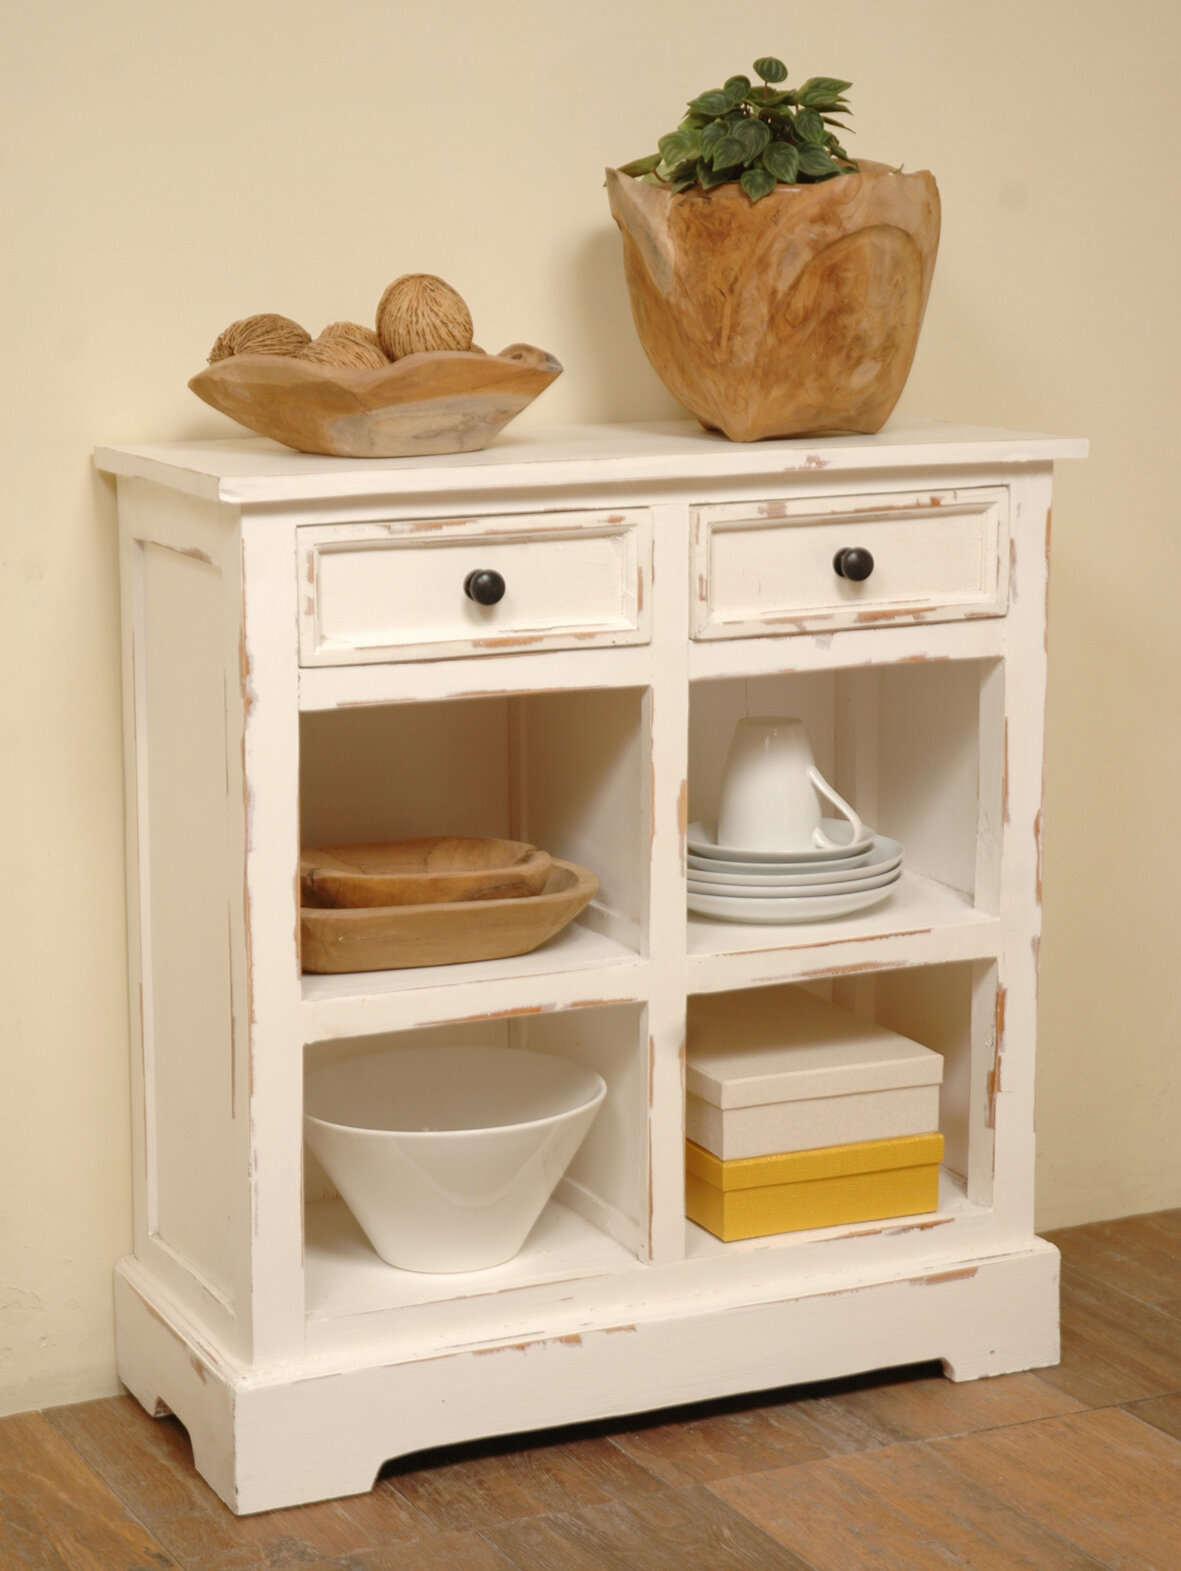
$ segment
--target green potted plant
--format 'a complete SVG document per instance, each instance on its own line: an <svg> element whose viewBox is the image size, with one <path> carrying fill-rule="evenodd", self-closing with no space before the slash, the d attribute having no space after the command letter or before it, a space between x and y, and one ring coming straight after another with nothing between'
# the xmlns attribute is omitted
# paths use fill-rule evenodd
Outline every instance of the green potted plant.
<svg viewBox="0 0 1181 1571"><path fill-rule="evenodd" d="M913 359L930 286L939 237L940 205L934 177L851 159L838 139L849 111L844 80L816 77L791 90L783 62L769 56L753 64L760 86L741 74L689 101L687 114L654 153L606 173L610 207L623 236L625 274L637 331L648 358L666 386L703 424L735 440L880 429L899 398Z"/></svg>

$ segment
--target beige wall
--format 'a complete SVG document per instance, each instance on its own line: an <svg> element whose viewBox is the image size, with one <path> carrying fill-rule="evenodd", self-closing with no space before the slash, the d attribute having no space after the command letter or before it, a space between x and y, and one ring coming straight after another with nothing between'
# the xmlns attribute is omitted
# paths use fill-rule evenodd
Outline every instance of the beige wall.
<svg viewBox="0 0 1181 1571"><path fill-rule="evenodd" d="M1181 767L1176 590L1181 581L1174 474L1180 349L1176 303L1178 102L1173 72L1181 32L1175 0L850 0L838 7L606 0L576 8L542 0L409 5L396 0L205 0L200 4L50 2L8 8L1 51L4 413L2 816L6 853L0 1070L0 1412L115 1390L109 1282L130 1230L117 607L112 495L90 470L91 446L229 432L184 386L228 320L272 308L317 328L336 317L366 318L386 281L402 271L437 271L467 295L485 348L525 338L556 352L567 371L525 419L533 426L675 413L633 340L601 169L649 150L688 97L768 52L784 55L793 73L852 77L856 153L936 170L945 206L944 246L905 410L1091 437L1091 461L1062 467L1056 506L1039 1113L1039 1222L1048 1226L1181 1204L1181 1070L1176 901L1181 834L1162 831Z"/></svg>

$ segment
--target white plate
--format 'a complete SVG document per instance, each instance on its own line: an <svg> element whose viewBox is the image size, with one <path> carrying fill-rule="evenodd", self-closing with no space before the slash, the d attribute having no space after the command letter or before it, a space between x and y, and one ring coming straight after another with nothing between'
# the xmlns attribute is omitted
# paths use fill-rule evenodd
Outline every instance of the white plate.
<svg viewBox="0 0 1181 1571"><path fill-rule="evenodd" d="M829 856L823 860L800 862L761 860L757 862L741 862L729 860L719 855L704 855L690 851L687 856L688 866L705 871L726 873L735 872L745 875L771 875L775 876L852 869L867 862L873 854L873 845L867 845L859 852L846 856Z"/></svg>
<svg viewBox="0 0 1181 1571"><path fill-rule="evenodd" d="M889 871L901 866L903 849L897 841L878 836L872 849L842 863L790 864L761 864L739 863L688 856L690 881L704 885L717 884L743 886L752 893L765 889L779 889L786 894L795 889L804 890Z"/></svg>
<svg viewBox="0 0 1181 1571"><path fill-rule="evenodd" d="M739 899L690 893L688 897L688 907L691 912L725 921L742 923L787 924L825 921L855 913L875 905L887 899L893 889L891 885L858 893L808 899Z"/></svg>
<svg viewBox="0 0 1181 1571"><path fill-rule="evenodd" d="M886 870L878 870L861 877L854 877L832 884L804 888L791 886L754 887L748 884L703 883L693 876L689 876L688 887L692 893L710 896L715 895L741 899L803 899L814 901L827 897L881 887L898 881L901 876L901 866Z"/></svg>
<svg viewBox="0 0 1181 1571"><path fill-rule="evenodd" d="M744 863L813 863L826 860L838 860L872 849L875 833L867 826L863 827L862 836L855 844L852 840L852 826L846 819L823 819L822 828L839 849L819 847L815 849L792 852L771 849L763 851L748 848L720 846L717 842L715 826L699 822L689 825L687 840L689 850L698 855L713 859L722 858Z"/></svg>

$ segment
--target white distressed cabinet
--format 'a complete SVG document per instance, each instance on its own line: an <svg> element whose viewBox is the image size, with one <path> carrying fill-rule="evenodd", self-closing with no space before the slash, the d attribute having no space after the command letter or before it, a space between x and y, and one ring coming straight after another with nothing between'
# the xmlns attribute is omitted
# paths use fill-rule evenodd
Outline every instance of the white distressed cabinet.
<svg viewBox="0 0 1181 1571"><path fill-rule="evenodd" d="M1044 1365L1057 1359L1057 1253L1032 1233L1046 582L1052 461L1085 452L1077 440L901 423L878 436L735 445L688 424L558 430L450 458L356 462L302 456L257 439L101 450L98 465L118 479L124 609L131 982L134 1023L135 1251L117 1267L118 1367L147 1411L178 1414L207 1481L239 1513L367 1490L386 1458L446 1443L938 1358L955 1380ZM685 1024L705 995L724 995L738 1018L751 989L807 987L932 1048L944 1057L939 1119L946 1152L938 1210L928 1215L723 1244L684 1219ZM598 1120L522 1253L503 1267L458 1277L405 1273L381 1263L303 1147L302 1102L306 1066L396 1043L447 1040L537 1048L586 1060L609 1085ZM483 963L331 976L300 975L297 871L299 846L455 833L524 839L594 870L602 888L580 920L531 955ZM713 817L732 724L746 712L801 715L820 767L870 824L905 846L904 878L883 905L837 922L772 928L686 917L685 826ZM464 596L466 574L486 567L505 578L504 599L487 608ZM853 545L873 553L874 572L857 584L833 573L833 554Z"/></svg>

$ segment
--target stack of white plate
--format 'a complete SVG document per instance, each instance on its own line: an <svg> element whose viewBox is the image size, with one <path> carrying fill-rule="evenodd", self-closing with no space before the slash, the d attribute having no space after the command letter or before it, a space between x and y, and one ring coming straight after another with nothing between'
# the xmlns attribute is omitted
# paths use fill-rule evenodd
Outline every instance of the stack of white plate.
<svg viewBox="0 0 1181 1571"><path fill-rule="evenodd" d="M688 833L688 907L692 912L728 921L773 924L830 920L868 908L886 899L901 876L902 846L864 826L859 840L852 839L852 825L844 819L823 820L824 833L840 848L790 852L768 852L718 845L713 827L700 823L691 824Z"/></svg>

